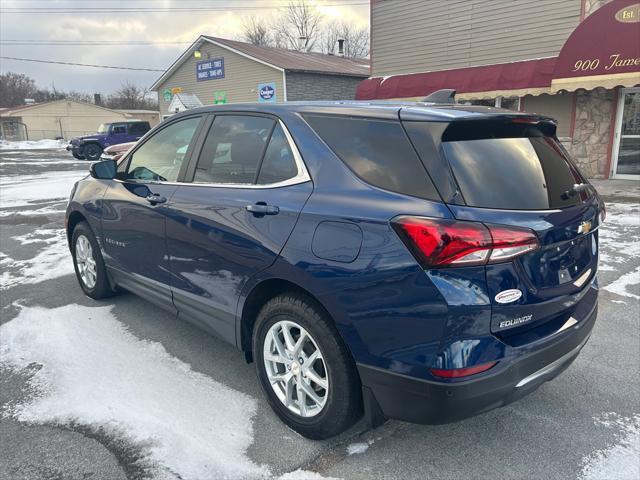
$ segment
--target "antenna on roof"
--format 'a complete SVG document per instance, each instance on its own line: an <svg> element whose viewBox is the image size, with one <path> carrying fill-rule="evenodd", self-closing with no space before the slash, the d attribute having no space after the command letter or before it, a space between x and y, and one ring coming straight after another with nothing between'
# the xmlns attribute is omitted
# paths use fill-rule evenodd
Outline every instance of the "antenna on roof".
<svg viewBox="0 0 640 480"><path fill-rule="evenodd" d="M453 104L454 104L456 91L455 89L440 89L424 97L421 101L425 103Z"/></svg>

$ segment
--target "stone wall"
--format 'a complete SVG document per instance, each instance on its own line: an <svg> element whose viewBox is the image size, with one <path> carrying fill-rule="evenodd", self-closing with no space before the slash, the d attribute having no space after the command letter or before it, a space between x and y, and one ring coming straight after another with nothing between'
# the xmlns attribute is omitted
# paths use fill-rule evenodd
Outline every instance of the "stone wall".
<svg viewBox="0 0 640 480"><path fill-rule="evenodd" d="M570 152L582 171L590 178L605 178L609 175L606 169L607 158L609 153L611 125L614 120L612 117L616 91L597 88L590 91L580 90L576 91L576 104L574 134L571 140Z"/></svg>

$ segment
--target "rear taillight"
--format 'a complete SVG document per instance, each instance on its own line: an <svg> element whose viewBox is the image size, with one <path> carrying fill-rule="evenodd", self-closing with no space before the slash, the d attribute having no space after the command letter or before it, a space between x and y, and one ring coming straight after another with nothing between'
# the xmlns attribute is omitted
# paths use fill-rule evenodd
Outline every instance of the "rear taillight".
<svg viewBox="0 0 640 480"><path fill-rule="evenodd" d="M487 224L476 222L426 218L422 217L402 216L395 218L392 222L393 227L424 268L472 265L481 265L506 261L535 249L539 246L536 234L531 230L526 228Z"/></svg>

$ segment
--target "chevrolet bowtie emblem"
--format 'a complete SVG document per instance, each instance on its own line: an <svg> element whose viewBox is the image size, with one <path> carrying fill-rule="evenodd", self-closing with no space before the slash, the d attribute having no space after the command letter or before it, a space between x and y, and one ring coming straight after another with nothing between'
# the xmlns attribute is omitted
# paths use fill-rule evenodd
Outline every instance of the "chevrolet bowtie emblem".
<svg viewBox="0 0 640 480"><path fill-rule="evenodd" d="M584 221L578 226L578 230L577 230L579 234L582 233L586 234L587 233L591 230L591 227L592 225L590 221Z"/></svg>

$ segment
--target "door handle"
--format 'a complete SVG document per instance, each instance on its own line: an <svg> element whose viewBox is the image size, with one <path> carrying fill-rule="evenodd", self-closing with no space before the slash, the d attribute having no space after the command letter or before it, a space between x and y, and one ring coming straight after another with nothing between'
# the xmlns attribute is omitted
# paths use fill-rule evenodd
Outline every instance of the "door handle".
<svg viewBox="0 0 640 480"><path fill-rule="evenodd" d="M263 202L259 202L252 205L245 206L246 210L252 213L257 216L262 215L275 215L279 213L279 207L272 205L268 205Z"/></svg>
<svg viewBox="0 0 640 480"><path fill-rule="evenodd" d="M159 204L166 203L167 199L167 198L158 194L153 194L149 193L145 198L147 201L153 205Z"/></svg>

